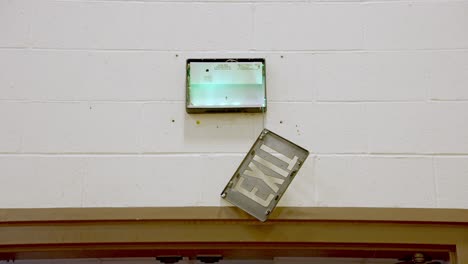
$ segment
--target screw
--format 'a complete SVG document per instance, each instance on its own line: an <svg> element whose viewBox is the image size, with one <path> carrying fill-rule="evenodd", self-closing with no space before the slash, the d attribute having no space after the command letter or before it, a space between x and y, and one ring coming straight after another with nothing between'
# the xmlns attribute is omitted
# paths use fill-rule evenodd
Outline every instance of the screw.
<svg viewBox="0 0 468 264"><path fill-rule="evenodd" d="M268 210L264 213L267 215L268 215L272 212L269 210Z"/></svg>
<svg viewBox="0 0 468 264"><path fill-rule="evenodd" d="M226 196L226 193L222 193L221 196L223 198L227 197Z"/></svg>

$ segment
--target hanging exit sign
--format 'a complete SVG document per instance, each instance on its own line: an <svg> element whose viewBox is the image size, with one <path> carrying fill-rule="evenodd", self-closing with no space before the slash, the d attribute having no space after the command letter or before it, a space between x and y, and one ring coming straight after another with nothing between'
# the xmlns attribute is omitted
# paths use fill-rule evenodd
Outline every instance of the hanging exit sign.
<svg viewBox="0 0 468 264"><path fill-rule="evenodd" d="M221 197L242 209L259 220L266 221L291 182L297 174L309 154L307 150L266 129L264 129L222 192Z"/></svg>
<svg viewBox="0 0 468 264"><path fill-rule="evenodd" d="M189 59L187 63L186 94L186 113L221 112L262 112L266 111L265 59Z"/></svg>

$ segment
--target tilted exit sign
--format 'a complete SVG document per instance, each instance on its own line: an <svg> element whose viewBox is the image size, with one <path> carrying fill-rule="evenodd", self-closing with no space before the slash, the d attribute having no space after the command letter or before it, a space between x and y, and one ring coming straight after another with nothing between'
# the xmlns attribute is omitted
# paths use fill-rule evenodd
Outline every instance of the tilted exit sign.
<svg viewBox="0 0 468 264"><path fill-rule="evenodd" d="M223 198L242 209L248 213L261 221L266 221L268 217L275 207L291 182L294 178L308 156L308 151L272 132L266 129L264 129L226 186L221 194Z"/></svg>

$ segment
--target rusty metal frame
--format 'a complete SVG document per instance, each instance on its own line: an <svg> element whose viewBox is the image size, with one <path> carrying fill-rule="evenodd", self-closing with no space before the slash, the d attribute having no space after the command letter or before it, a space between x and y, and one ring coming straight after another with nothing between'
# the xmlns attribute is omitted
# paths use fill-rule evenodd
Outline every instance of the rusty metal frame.
<svg viewBox="0 0 468 264"><path fill-rule="evenodd" d="M418 251L429 252L434 256L447 259L450 257L451 263L468 264L468 210L442 209L352 208L299 208L289 207L277 208L266 223L259 222L237 208L227 207L182 207L180 208L73 208L51 209L0 209L0 259L75 258L100 257L137 257L176 254L192 258L201 254L220 254L227 258L267 258L275 256L296 256L397 258L404 254Z"/></svg>

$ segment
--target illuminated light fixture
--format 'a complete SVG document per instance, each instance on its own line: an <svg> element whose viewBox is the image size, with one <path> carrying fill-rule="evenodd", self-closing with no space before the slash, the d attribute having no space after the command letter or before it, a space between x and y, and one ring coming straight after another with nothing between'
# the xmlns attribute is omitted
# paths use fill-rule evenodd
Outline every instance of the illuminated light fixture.
<svg viewBox="0 0 468 264"><path fill-rule="evenodd" d="M266 88L265 59L188 59L186 67L187 71L186 84L186 109L187 113L221 112L266 112Z"/></svg>

